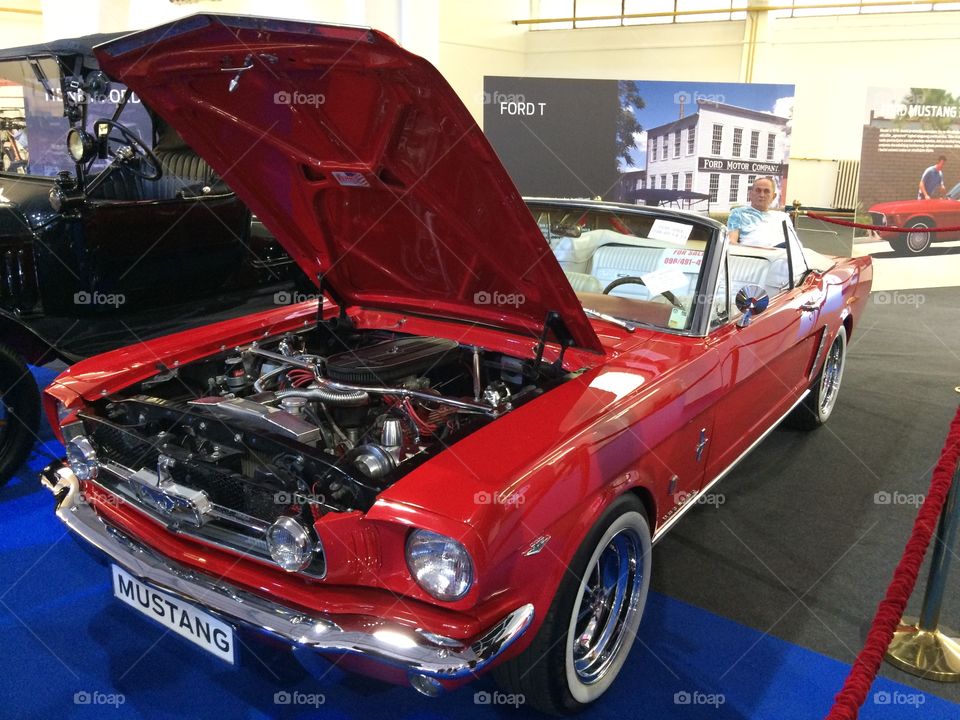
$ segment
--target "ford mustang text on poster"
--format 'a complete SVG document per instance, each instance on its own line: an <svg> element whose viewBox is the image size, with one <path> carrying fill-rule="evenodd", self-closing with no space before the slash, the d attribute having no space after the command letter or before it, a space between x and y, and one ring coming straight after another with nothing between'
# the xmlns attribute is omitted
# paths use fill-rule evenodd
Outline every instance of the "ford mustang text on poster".
<svg viewBox="0 0 960 720"><path fill-rule="evenodd" d="M336 659L338 666L404 683L432 696L491 669L502 686L545 712L572 713L598 699L616 678L634 642L650 584L652 545L783 418L808 429L827 421L838 399L848 339L856 332L873 276L869 257L842 261L805 252L788 228L781 248L728 247L722 225L700 215L597 203L522 199L470 114L433 67L373 30L240 17L199 15L107 43L96 51L103 68L132 87L223 177L316 283L321 299L179 333L95 357L71 367L47 390L47 409L66 442L67 460L43 471L62 522L105 559L117 598L229 663L244 635L278 638L309 666L317 656Z"/></svg>

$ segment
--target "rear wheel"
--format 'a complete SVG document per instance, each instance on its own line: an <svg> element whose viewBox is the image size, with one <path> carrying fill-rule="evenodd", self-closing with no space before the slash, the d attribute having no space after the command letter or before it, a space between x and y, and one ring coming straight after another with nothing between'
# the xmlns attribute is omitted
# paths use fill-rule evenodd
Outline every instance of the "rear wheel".
<svg viewBox="0 0 960 720"><path fill-rule="evenodd" d="M812 430L827 422L832 413L838 396L845 363L846 345L846 332L842 325L828 351L817 379L810 388L810 392L801 404L796 407L787 419L788 425L800 430Z"/></svg>
<svg viewBox="0 0 960 720"><path fill-rule="evenodd" d="M615 680L633 644L647 598L650 579L651 543L649 526L643 506L634 495L624 495L611 504L585 538L564 577L545 619L531 645L518 656L494 669L494 678L508 692L522 694L528 704L541 711L557 715L574 714L601 696Z"/></svg>
<svg viewBox="0 0 960 720"><path fill-rule="evenodd" d="M7 346L0 343L0 486L6 483L26 458L33 446L39 424L39 390L28 367L16 352Z"/></svg>

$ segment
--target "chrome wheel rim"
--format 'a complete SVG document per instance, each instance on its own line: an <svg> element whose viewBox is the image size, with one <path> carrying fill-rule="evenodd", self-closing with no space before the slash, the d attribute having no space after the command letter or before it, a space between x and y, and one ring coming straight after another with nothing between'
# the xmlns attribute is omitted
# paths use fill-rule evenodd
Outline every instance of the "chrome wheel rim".
<svg viewBox="0 0 960 720"><path fill-rule="evenodd" d="M911 252L922 252L928 246L930 233L922 230L929 227L924 224L918 224L913 226L916 230L907 233L907 246Z"/></svg>
<svg viewBox="0 0 960 720"><path fill-rule="evenodd" d="M594 684L603 678L633 630L643 586L643 545L639 535L633 528L625 528L613 536L585 577L582 597L576 611L573 645L573 666L579 681L586 685Z"/></svg>
<svg viewBox="0 0 960 720"><path fill-rule="evenodd" d="M835 403L841 382L843 365L843 341L839 336L831 346L826 358L822 375L820 397L820 412L822 418L829 415Z"/></svg>

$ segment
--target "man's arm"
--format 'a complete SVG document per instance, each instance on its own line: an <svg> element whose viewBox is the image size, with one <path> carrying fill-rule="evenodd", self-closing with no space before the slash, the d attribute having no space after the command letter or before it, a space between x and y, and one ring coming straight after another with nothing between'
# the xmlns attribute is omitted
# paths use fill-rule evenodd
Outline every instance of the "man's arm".
<svg viewBox="0 0 960 720"><path fill-rule="evenodd" d="M733 209L728 217L727 227L729 242L732 244L740 242L740 237L742 222L742 207L738 207Z"/></svg>

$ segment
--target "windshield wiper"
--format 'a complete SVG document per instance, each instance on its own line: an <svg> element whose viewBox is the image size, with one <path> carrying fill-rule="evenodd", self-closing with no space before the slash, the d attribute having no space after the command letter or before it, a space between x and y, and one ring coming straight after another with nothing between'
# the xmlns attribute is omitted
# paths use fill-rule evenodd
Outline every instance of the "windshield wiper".
<svg viewBox="0 0 960 720"><path fill-rule="evenodd" d="M625 321L621 319L592 309L584 307L583 309L584 313L591 317L606 321L616 325L626 330L631 333L635 331L637 326L633 323Z"/></svg>

